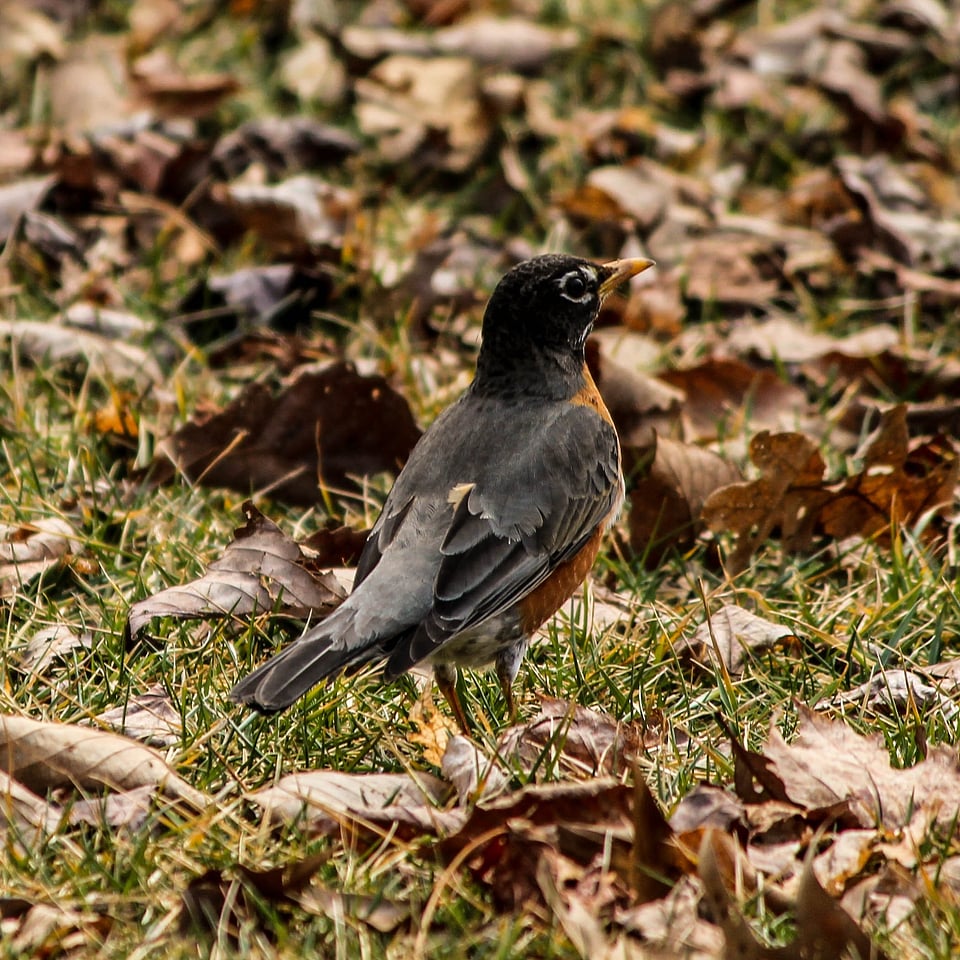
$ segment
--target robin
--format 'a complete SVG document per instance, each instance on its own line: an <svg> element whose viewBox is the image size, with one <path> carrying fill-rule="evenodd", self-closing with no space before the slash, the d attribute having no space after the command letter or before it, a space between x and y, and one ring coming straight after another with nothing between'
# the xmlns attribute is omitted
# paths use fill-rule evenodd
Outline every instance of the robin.
<svg viewBox="0 0 960 960"><path fill-rule="evenodd" d="M501 278L486 307L475 379L460 399L443 412L421 438L396 481L362 551L351 596L327 618L238 683L230 698L269 714L284 709L319 682L374 662L385 662L384 676L389 682L423 660L433 665L436 680L464 732L468 724L455 689L457 666L480 667L493 663L511 716L515 715L512 687L531 635L560 608L585 578L597 555L602 537L619 512L624 494L618 435L584 360L585 343L604 299L617 285L653 265L649 259L624 259L600 265L567 255L545 255L520 263Z"/></svg>

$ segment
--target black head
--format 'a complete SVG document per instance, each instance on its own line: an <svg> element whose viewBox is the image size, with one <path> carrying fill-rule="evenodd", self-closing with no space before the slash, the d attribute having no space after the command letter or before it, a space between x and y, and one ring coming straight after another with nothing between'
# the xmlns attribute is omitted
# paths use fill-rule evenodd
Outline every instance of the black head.
<svg viewBox="0 0 960 960"><path fill-rule="evenodd" d="M552 358L563 368L579 372L583 362L584 344L598 315L603 300L616 286L652 265L653 261L642 259L621 260L599 265L578 257L556 254L549 254L521 262L502 277L489 300L483 320L483 339L477 374L494 373L498 367L512 367L532 354L544 359Z"/></svg>

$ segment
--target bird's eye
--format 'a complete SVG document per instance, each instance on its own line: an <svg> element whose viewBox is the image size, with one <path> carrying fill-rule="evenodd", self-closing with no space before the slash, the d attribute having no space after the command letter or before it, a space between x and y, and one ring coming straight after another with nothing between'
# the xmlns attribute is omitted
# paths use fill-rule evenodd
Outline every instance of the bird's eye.
<svg viewBox="0 0 960 960"><path fill-rule="evenodd" d="M563 294L573 300L578 300L582 299L587 289L586 281L578 274L574 273L565 277L562 289Z"/></svg>

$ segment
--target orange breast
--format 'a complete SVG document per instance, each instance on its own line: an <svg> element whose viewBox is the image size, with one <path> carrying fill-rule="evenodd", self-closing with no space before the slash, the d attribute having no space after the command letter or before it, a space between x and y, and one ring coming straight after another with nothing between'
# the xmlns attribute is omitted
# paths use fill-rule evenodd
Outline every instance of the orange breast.
<svg viewBox="0 0 960 960"><path fill-rule="evenodd" d="M520 602L520 626L524 635L530 635L561 607L583 581L591 568L597 556L604 531L602 525L574 557L559 566L543 583Z"/></svg>
<svg viewBox="0 0 960 960"><path fill-rule="evenodd" d="M569 401L575 405L587 406L595 410L599 416L613 427L613 422L612 418L589 371L586 362L583 367L584 386Z"/></svg>

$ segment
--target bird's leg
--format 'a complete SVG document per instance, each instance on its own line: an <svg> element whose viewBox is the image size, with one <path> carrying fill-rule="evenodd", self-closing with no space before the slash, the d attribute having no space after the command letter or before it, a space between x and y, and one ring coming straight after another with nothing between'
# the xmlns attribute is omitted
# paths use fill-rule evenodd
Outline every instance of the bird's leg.
<svg viewBox="0 0 960 960"><path fill-rule="evenodd" d="M528 645L528 638L523 637L515 644L500 651L496 657L495 669L508 710L509 719L511 723L515 722L517 713L517 706L512 693L512 685L517 675Z"/></svg>
<svg viewBox="0 0 960 960"><path fill-rule="evenodd" d="M449 704L464 735L469 736L470 732L463 708L456 690L457 669L449 664L437 663L434 667L434 676L440 691Z"/></svg>

